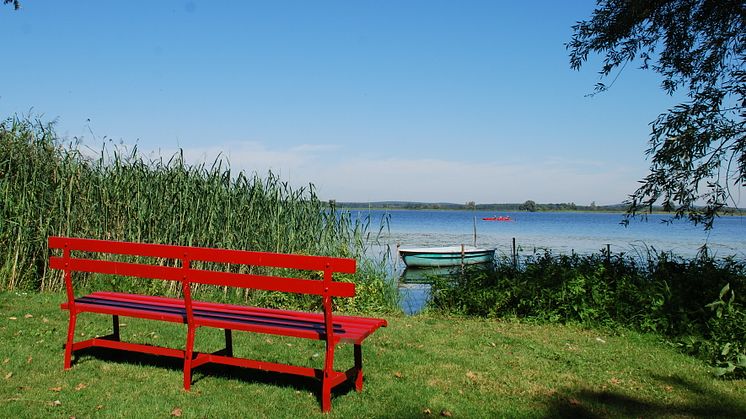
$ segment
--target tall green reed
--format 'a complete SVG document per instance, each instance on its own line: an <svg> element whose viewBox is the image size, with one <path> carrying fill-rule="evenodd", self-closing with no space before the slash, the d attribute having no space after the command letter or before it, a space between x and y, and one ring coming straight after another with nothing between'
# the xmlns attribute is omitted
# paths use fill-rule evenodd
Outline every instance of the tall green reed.
<svg viewBox="0 0 746 419"><path fill-rule="evenodd" d="M2 197L0 214L0 289L60 290L64 285L61 274L48 270L47 236L57 235L131 241L347 257L358 258L363 263L368 225L318 199L313 184L295 189L271 172L262 178L257 173L233 172L226 160L219 156L210 164L187 164L181 151L169 157L146 158L138 149L103 145L97 157L82 154L76 142L65 144L56 137L53 125L28 118L13 117L0 122L0 193ZM369 302L371 306L391 307L395 306L383 269L367 269L347 280L368 284L358 288L364 290L375 283L374 290L389 299ZM312 304L304 299L267 293L243 292L241 298L268 299L270 305L296 304L306 306ZM178 293L178 287L163 284L166 292Z"/></svg>

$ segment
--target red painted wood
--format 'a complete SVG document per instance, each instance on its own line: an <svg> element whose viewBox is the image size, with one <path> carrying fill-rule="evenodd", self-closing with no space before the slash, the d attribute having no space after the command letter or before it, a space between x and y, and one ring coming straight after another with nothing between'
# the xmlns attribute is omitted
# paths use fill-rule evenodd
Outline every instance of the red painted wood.
<svg viewBox="0 0 746 419"><path fill-rule="evenodd" d="M322 313L312 313L274 309L260 309L252 307L213 303L206 303L195 301L192 308L196 311L195 325L280 335L321 340L325 339L325 324ZM79 298L76 307L81 311L142 318L180 323L187 323L184 301L180 299L107 292L98 292ZM348 316L333 316L335 335L334 342L360 343L363 339L385 324L385 320L372 318L367 319ZM106 302L129 304L147 304L153 307L123 307L106 305ZM253 317L263 324L245 324L240 320L247 317ZM86 303L86 298L101 299L99 303ZM204 315L213 314L223 316L219 319L212 319ZM293 326L297 322L305 323L306 327ZM67 309L67 304L63 303L60 308ZM155 311L161 309L167 311Z"/></svg>
<svg viewBox="0 0 746 419"><path fill-rule="evenodd" d="M152 320L165 321L179 323L186 323L185 314L177 314L163 313L144 310L119 308L115 307L109 307L92 304L76 303L76 309L80 312L88 312L101 314L118 315ZM66 309L67 304L62 304L61 308Z"/></svg>
<svg viewBox="0 0 746 419"><path fill-rule="evenodd" d="M190 390L192 369L208 362L313 377L321 380L322 411L331 410L331 389L351 379L359 392L362 388L362 355L360 343L378 328L388 325L384 319L334 315L332 311L332 297L351 297L355 295L354 283L333 282L333 273L354 273L356 266L353 259L179 246L58 237L49 237L49 249L63 249L63 255L50 257L50 268L64 270L68 301L60 305L71 313L65 355L65 369L70 368L73 351L95 346L184 359L184 388ZM231 329L327 341L323 369L318 369L233 357ZM322 296L322 313L313 313L196 301L192 300L191 287L193 283L318 295ZM182 283L183 299L112 292L98 292L75 298L71 272L85 272L175 281ZM123 342L118 339L118 315L187 324L185 350ZM193 261L223 264L282 268L323 272L323 280L319 280L207 270L193 268ZM107 337L74 342L76 317L81 311L112 315L114 333ZM226 349L209 355L193 352L196 328L201 326L224 328L226 335ZM346 372L334 371L334 349L339 342L355 343L355 366ZM154 258L153 264L102 260L101 254L107 254Z"/></svg>
<svg viewBox="0 0 746 419"><path fill-rule="evenodd" d="M78 238L56 237L48 238L48 248L53 249L62 249L67 243L69 250L114 254L177 259L183 258L185 251L191 260L231 264L244 264L249 265L320 271L327 269L340 273L354 273L356 269L356 263L354 259L319 256L315 256L223 249L128 242Z"/></svg>
<svg viewBox="0 0 746 419"><path fill-rule="evenodd" d="M66 292L69 304L71 305L71 317L74 313L74 290L72 282L71 272L68 268L70 257L71 250L66 245L63 251L62 264L62 268L65 268L64 275L64 279L66 288Z"/></svg>
<svg viewBox="0 0 746 419"><path fill-rule="evenodd" d="M211 362L209 358L213 355L212 354L202 353L196 353L193 359L191 364L192 368L198 368L198 367Z"/></svg>
<svg viewBox="0 0 746 419"><path fill-rule="evenodd" d="M69 314L69 321L68 330L65 349L64 362L64 369L66 370L71 367L72 354L74 345L74 337L76 322L76 314L74 310L71 310Z"/></svg>
<svg viewBox="0 0 746 419"><path fill-rule="evenodd" d="M185 390L189 390L191 385L191 366L193 354L193 350L195 334L195 328L193 324L188 325L188 329L186 347L184 359L183 376L183 384Z"/></svg>
<svg viewBox="0 0 746 419"><path fill-rule="evenodd" d="M191 384L191 376L193 356L193 352L196 328L191 295L191 271L190 273L191 261L187 256L188 252L185 250L182 265L183 278L181 283L182 287L182 292L186 316L187 330L187 337L183 369L183 385L185 390L190 390Z"/></svg>
<svg viewBox="0 0 746 419"><path fill-rule="evenodd" d="M307 294L324 295L325 288L329 288L329 293L337 297L353 297L355 293L355 285L351 283L334 282L327 285L322 281L274 276L268 276L190 269L189 274L190 282L213 285ZM57 257L50 257L50 269L63 269L67 267L73 271L108 274L144 278L178 281L182 281L184 276L184 269L182 268L135 263L72 258L67 261L63 258Z"/></svg>
<svg viewBox="0 0 746 419"><path fill-rule="evenodd" d="M319 313L313 313L285 310L233 305L218 303L213 303L196 301L194 304L197 309L213 310L225 313L258 316L266 316L272 318L293 320L297 319L315 322L323 322L323 315ZM371 332L380 327L385 327L388 323L383 319L334 315L334 323L343 325L347 333L352 334L359 333L361 338L365 334L361 331L371 330ZM165 297L147 296L107 292L97 292L90 295L117 301L124 301L149 302L176 308L183 306L182 300L178 299Z"/></svg>
<svg viewBox="0 0 746 419"><path fill-rule="evenodd" d="M353 297L355 294L355 284L351 283L335 282L327 284L319 280L314 280L291 278L275 276L268 276L199 270L194 269L190 273L190 278L195 282L223 286L258 289L262 289L274 291L299 293L306 294L323 295L327 287L331 295L338 297Z"/></svg>
<svg viewBox="0 0 746 419"><path fill-rule="evenodd" d="M100 260L73 258L66 261L62 258L54 257L50 257L50 268L55 269L68 269L72 271L118 275L154 279L180 281L183 279L183 273L181 268L123 262L108 261Z"/></svg>
<svg viewBox="0 0 746 419"><path fill-rule="evenodd" d="M193 302L198 309L213 310L229 313L257 315L264 315L275 318L286 318L290 319L301 318L311 321L323 321L323 315L320 313L313 313L280 309L275 309L247 306L231 305L231 304L197 301ZM127 301L148 302L166 306L181 307L183 304L182 300L175 298L155 296L150 296L112 292L94 292L91 296L115 300ZM351 325L360 324L364 327L375 324L382 326L386 326L386 320L382 319L338 315L334 315L335 322L339 321Z"/></svg>
<svg viewBox="0 0 746 419"><path fill-rule="evenodd" d="M194 353L194 358L192 362L192 368L211 363L283 373L298 375L313 378L319 378L324 374L322 370L307 367L283 364L249 359L202 353ZM97 347L130 351L153 355L173 357L181 359L185 358L185 351L159 346L122 342L97 338L75 343L75 350ZM332 383L336 386L346 381L346 373L336 373L332 378Z"/></svg>

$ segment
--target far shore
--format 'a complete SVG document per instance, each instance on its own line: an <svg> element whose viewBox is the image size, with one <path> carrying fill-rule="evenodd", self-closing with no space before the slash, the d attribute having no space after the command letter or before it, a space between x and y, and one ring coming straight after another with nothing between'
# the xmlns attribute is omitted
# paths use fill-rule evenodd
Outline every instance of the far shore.
<svg viewBox="0 0 746 419"><path fill-rule="evenodd" d="M533 208L528 209L525 204L508 203L500 204L479 204L475 205L448 203L434 203L399 201L384 201L382 202L335 202L335 206L340 209L353 210L378 210L387 211L410 210L474 211L487 212L557 212L626 214L628 208L625 204L603 205L594 205L584 206L571 203L550 204L541 204L535 203ZM737 208L727 208L719 215L724 216L746 216L746 212ZM652 211L637 214L641 216L647 214L673 215L672 212L665 211L659 207L653 207Z"/></svg>

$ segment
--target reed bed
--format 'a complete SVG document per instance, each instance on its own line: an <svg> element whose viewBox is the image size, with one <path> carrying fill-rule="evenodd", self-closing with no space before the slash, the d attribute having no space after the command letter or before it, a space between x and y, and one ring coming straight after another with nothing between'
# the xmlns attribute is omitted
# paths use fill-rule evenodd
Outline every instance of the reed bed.
<svg viewBox="0 0 746 419"><path fill-rule="evenodd" d="M158 243L358 258L360 262L359 274L343 279L356 282L361 295L356 303L345 303L347 308L390 308L395 306L396 290L386 281L384 268L363 258L369 223L352 219L348 212L337 211L331 203L322 202L317 196L313 185L295 189L270 172L265 176L232 171L227 161L219 156L210 164L188 165L181 152L169 157L147 158L134 147L130 149L104 145L96 158L82 153L77 142L64 143L56 136L53 124L27 118L11 117L0 123L0 244L0 290L25 290L56 291L64 287L62 276L48 269L47 237L54 235ZM267 300L273 305L307 305L311 303L299 298L257 292L245 294L241 297ZM136 286L156 287L153 292L179 293L168 284L144 283Z"/></svg>

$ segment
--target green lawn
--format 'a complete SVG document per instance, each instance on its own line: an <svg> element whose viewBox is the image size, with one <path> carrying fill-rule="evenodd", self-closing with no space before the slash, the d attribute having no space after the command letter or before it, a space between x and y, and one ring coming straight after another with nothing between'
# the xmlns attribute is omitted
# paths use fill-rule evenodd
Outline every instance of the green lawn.
<svg viewBox="0 0 746 419"><path fill-rule="evenodd" d="M716 381L701 362L681 354L655 337L629 332L608 333L576 327L422 315L417 317L389 316L389 327L377 331L363 346L366 376L365 387L361 395L348 389L335 393L331 417L407 417L431 416L475 417L629 416L658 417L746 417L746 381ZM181 363L175 360L97 350L82 354L67 373L61 369L68 314L59 309L63 294L0 294L0 417L89 417L93 416L154 417L321 417L317 385L303 379L234 368L206 366L196 369L191 393L182 389ZM322 367L323 343L236 332L234 339L235 354L272 361ZM184 326L123 318L122 337L128 341L183 347ZM110 318L89 314L80 316L77 339L108 333ZM221 349L222 331L201 329L197 333L197 350L208 351ZM352 366L352 348L345 344L337 353L338 370Z"/></svg>

